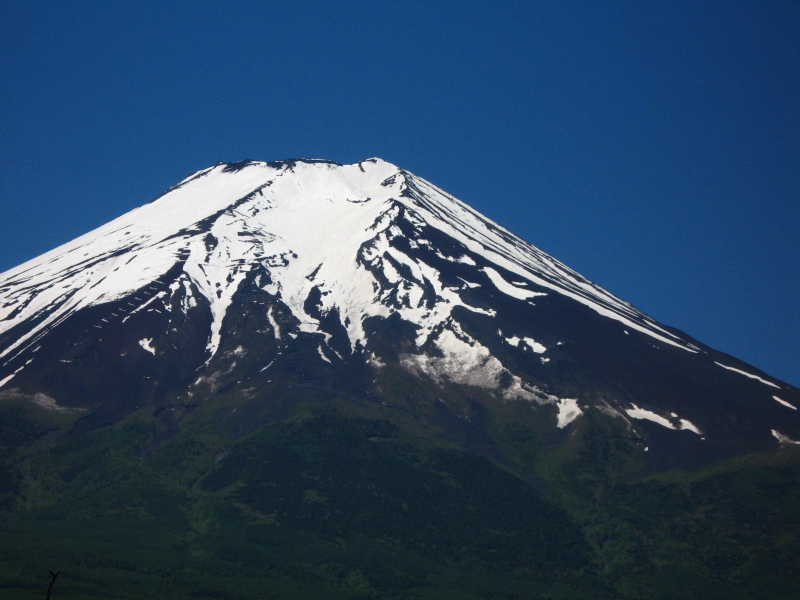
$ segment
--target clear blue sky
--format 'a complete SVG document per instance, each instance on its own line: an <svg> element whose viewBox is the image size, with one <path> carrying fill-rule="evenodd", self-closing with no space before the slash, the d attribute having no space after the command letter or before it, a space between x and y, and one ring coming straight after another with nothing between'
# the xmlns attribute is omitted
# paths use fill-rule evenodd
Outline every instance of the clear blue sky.
<svg viewBox="0 0 800 600"><path fill-rule="evenodd" d="M372 2L1 1L0 14L0 272L87 231L152 198L188 174L221 160L321 157L347 163L377 155L432 181L650 315L797 386L800 380L800 1L506 2Z"/></svg>

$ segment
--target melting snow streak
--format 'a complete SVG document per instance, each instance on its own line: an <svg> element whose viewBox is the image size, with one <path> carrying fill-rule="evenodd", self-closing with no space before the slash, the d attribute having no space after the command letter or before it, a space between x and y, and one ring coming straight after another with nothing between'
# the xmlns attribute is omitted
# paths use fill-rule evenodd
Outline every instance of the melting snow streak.
<svg viewBox="0 0 800 600"><path fill-rule="evenodd" d="M716 364L721 367L738 373L753 379L755 379L767 385L780 389L780 386L777 385L760 377L735 368L720 363L715 361L715 365Z"/></svg>

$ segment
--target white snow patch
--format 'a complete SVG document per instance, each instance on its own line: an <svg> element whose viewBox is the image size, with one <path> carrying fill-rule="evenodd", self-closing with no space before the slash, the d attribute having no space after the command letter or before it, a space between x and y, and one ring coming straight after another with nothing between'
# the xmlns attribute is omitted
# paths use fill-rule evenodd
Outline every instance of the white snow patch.
<svg viewBox="0 0 800 600"><path fill-rule="evenodd" d="M783 400L782 399L778 397L773 395L773 399L780 403L781 404L791 409L796 410L798 408L788 402Z"/></svg>
<svg viewBox="0 0 800 600"><path fill-rule="evenodd" d="M466 287L471 288L475 288L480 287L480 284L478 283L468 281L460 277L457 278L462 281Z"/></svg>
<svg viewBox="0 0 800 600"><path fill-rule="evenodd" d="M739 369L722 364L716 361L714 361L717 365L721 367L738 373L746 376L750 378L755 379L767 385L780 389L780 386L779 386L756 375L743 371Z"/></svg>
<svg viewBox="0 0 800 600"><path fill-rule="evenodd" d="M483 270L498 290L516 299L525 300L538 296L546 296L547 293L535 292L522 288L516 286L508 282L495 270L490 267L484 267Z"/></svg>
<svg viewBox="0 0 800 600"><path fill-rule="evenodd" d="M556 404L558 409L557 424L558 428L564 428L578 417L583 414L582 411L578 405L578 400L570 398L562 398L557 400Z"/></svg>
<svg viewBox="0 0 800 600"><path fill-rule="evenodd" d="M635 419L644 420L648 420L670 429L677 429L668 419L648 410L639 408L636 404L632 404L632 408L628 409L624 409L629 416Z"/></svg>
<svg viewBox="0 0 800 600"><path fill-rule="evenodd" d="M319 355L322 359L330 364L332 364L330 359L325 355L321 347L319 346L317 347Z"/></svg>
<svg viewBox="0 0 800 600"><path fill-rule="evenodd" d="M679 429L684 430L689 430L699 435L703 435L702 434L701 430L688 420L680 418L679 421L680 425Z"/></svg>
<svg viewBox="0 0 800 600"><path fill-rule="evenodd" d="M401 358L402 363L416 371L421 371L439 380L446 378L456 383L486 388L495 388L500 374L504 369L499 361L483 346L464 333L456 323L451 321L453 329L447 328L438 333L434 342L443 356L406 355Z"/></svg>
<svg viewBox="0 0 800 600"><path fill-rule="evenodd" d="M521 338L517 336L513 336L513 337L505 339L509 344L516 347L525 346L529 347L533 352L541 354L547 351L547 348L533 339L525 337Z"/></svg>
<svg viewBox="0 0 800 600"><path fill-rule="evenodd" d="M645 409L639 408L636 404L632 404L632 408L628 409L624 409L626 414L635 419L644 420L648 420L670 429L675 430L689 430L696 434L701 435L701 430L688 420L679 418L675 413L671 414L680 421L676 427L670 420L654 412Z"/></svg>
<svg viewBox="0 0 800 600"><path fill-rule="evenodd" d="M370 366L377 369L382 368L386 366L374 353L370 353L367 357L367 361Z"/></svg>
<svg viewBox="0 0 800 600"><path fill-rule="evenodd" d="M800 442L792 439L780 433L776 430L772 429L771 432L774 437L782 444L796 444L794 445L800 444Z"/></svg>
<svg viewBox="0 0 800 600"><path fill-rule="evenodd" d="M559 400L557 397L546 394L537 388L522 381L520 377L513 375L511 385L501 391L501 394L505 400L511 401L516 400L525 400L530 402L534 402L540 405L555 403ZM503 371L507 372L504 368Z"/></svg>
<svg viewBox="0 0 800 600"><path fill-rule="evenodd" d="M498 313L493 309L483 309L470 305L466 303L459 304L469 310L476 313L494 317Z"/></svg>
<svg viewBox="0 0 800 600"><path fill-rule="evenodd" d="M278 324L273 315L273 308L274 307L270 306L267 315L269 322L273 329L275 339L280 339L281 335L280 328Z"/></svg>
<svg viewBox="0 0 800 600"><path fill-rule="evenodd" d="M538 397L535 388L528 386L517 376L512 376L511 384L504 389L500 388L499 377L504 373L509 373L498 359L491 355L488 349L465 333L456 321L449 319L446 327L435 335L433 342L443 356L409 355L401 355L401 364L413 371L425 373L438 381L449 381L460 384L474 386L497 391L507 400L522 399L544 403L548 399Z"/></svg>
<svg viewBox="0 0 800 600"><path fill-rule="evenodd" d="M180 306L185 315L189 310L198 305L192 293L190 282L184 275L181 278L173 282L170 286L171 297L175 297L174 296L182 286L184 293L181 298L181 302Z"/></svg>
<svg viewBox="0 0 800 600"><path fill-rule="evenodd" d="M156 354L156 350L152 345L152 338L147 338L139 341L139 345L145 350L149 352L154 355Z"/></svg>
<svg viewBox="0 0 800 600"><path fill-rule="evenodd" d="M558 411L558 426L563 428L583 413L574 399L561 399L524 382L519 376L511 374L486 348L463 331L457 322L450 319L447 323L447 327L435 334L433 342L440 352L442 356L413 355L409 354L401 356L401 364L413 371L423 373L439 381L446 381L493 390L507 401L523 400L542 405L555 405ZM500 381L501 375L510 376L511 380L507 386L501 388Z"/></svg>

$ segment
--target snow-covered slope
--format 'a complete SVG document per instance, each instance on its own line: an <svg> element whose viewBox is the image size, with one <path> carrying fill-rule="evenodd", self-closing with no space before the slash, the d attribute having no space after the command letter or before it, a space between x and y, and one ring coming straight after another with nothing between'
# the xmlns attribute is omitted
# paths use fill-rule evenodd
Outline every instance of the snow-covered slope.
<svg viewBox="0 0 800 600"><path fill-rule="evenodd" d="M378 158L348 165L318 160L219 164L191 175L160 197L71 242L0 275L0 385L8 388L33 360L44 338L73 316L90 307L113 305L114 310L94 325L98 330L160 306L185 312L202 305L210 312L204 355L206 365L219 353L225 322L245 284L256 287L287 308L297 323L298 332L319 336L318 357L329 363L344 356L329 343L334 332L320 323L332 315L346 333L350 355L360 355L377 369L382 361L372 351L366 324L395 315L414 326L413 341L397 357L407 371L442 382L495 390L505 400L519 399L555 407L557 427L564 428L583 413L573 385L556 394L566 350L561 345L583 339L588 309L596 318L591 327L597 344L620 348L634 336L643 347L671 350L670 360L683 364L692 356L721 375L771 388L772 408L794 410L793 389L738 361L715 352L675 330L667 328L426 181ZM660 394L651 394L649 409L634 403L632 391L627 398L602 400L607 410L630 424L643 420L702 437L705 429L675 409L654 411ZM288 342L288 335L273 317L276 304L263 309L272 329L263 335ZM526 314L530 324L516 328L508 313ZM142 352L156 353L149 337L138 340ZM591 361L596 372L605 350L593 350ZM551 313L565 322L553 327ZM566 358L574 361L583 348Z"/></svg>
<svg viewBox="0 0 800 600"><path fill-rule="evenodd" d="M215 322L208 342L211 353L217 348L221 322L245 273L260 265L269 266L271 284L308 330L315 330L316 323L302 308L312 286L323 290L323 310L335 307L347 322L352 343L364 342L361 321L368 315L387 315L395 309L430 333L456 305L464 305L456 289L443 287L435 270L398 252L388 242L401 233L395 222L402 217L437 228L487 260L517 275L522 281L508 282L490 266L483 269L499 291L517 298L532 298L541 293L528 289L532 283L576 299L600 313L662 341L695 352L695 346L660 327L648 317L427 182L377 158L356 164L343 166L328 162L248 163L239 169L220 164L192 175L164 195L79 238L1 275L0 290L5 300L0 311L0 332L46 312L38 326L0 353L3 358L29 345L40 334L81 308L122 298L168 272L176 262L182 262L187 278L211 304ZM392 283L403 282L405 303L388 308L373 288L375 277L362 263L380 261L383 274ZM444 300L430 309L418 302L422 288L428 282ZM405 279L392 264L405 264L412 275ZM453 261L471 261L464 255L445 257Z"/></svg>

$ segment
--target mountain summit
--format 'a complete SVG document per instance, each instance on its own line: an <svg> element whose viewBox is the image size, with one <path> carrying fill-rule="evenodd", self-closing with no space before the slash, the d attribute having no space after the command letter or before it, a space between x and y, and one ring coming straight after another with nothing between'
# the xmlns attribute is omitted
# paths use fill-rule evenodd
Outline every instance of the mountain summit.
<svg viewBox="0 0 800 600"><path fill-rule="evenodd" d="M175 402L168 397L190 396L196 402L218 390L222 381L246 388L255 396L267 384L305 380L382 401L387 392L381 373L395 371L452 395L454 406L436 397L441 410L465 422L464 397L483 405L522 404L555 429L564 429L591 409L626 427L644 451L699 455L763 447L800 440L800 391L645 315L428 182L375 157L349 166L322 160L220 163L191 175L158 198L81 237L0 276L0 394L46 399L52 409L80 411L82 421L91 422L93 413L125 415L144 403Z"/></svg>
<svg viewBox="0 0 800 600"><path fill-rule="evenodd" d="M457 600L553 598L593 600L663 598L746 600L798 597L800 390L649 317L433 185L379 158L346 165L320 160L220 163L189 176L158 198L83 236L0 275L0 598L39 598L39 575L58 568L63 597L194 600L333 599Z"/></svg>

